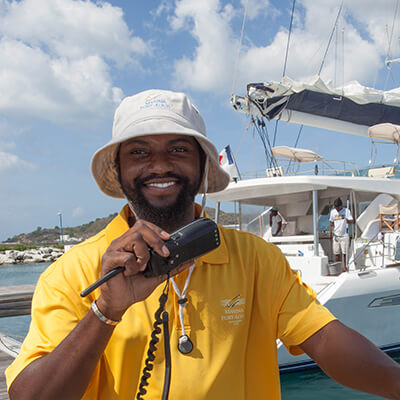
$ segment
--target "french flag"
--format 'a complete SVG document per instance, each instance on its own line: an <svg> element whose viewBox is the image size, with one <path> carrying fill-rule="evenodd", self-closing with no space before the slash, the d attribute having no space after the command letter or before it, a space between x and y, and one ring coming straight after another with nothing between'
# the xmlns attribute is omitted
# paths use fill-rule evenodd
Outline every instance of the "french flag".
<svg viewBox="0 0 400 400"><path fill-rule="evenodd" d="M229 144L220 152L219 157L219 163L222 168L230 175L232 181L237 181L239 175L234 158Z"/></svg>

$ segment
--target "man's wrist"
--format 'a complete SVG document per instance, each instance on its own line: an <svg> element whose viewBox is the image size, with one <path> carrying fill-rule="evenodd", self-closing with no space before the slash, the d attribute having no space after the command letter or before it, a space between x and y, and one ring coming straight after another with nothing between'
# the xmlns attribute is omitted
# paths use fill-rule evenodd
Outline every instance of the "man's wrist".
<svg viewBox="0 0 400 400"><path fill-rule="evenodd" d="M96 301L93 301L91 305L91 309L98 319L99 319L104 323L111 326L115 326L122 320L114 320L110 319L103 314L99 309L97 306Z"/></svg>
<svg viewBox="0 0 400 400"><path fill-rule="evenodd" d="M106 301L100 296L96 301L95 299L95 305L100 313L107 319L111 321L118 322L120 322L124 313L125 312L116 311L112 309ZM93 308L92 306L92 310L94 311Z"/></svg>

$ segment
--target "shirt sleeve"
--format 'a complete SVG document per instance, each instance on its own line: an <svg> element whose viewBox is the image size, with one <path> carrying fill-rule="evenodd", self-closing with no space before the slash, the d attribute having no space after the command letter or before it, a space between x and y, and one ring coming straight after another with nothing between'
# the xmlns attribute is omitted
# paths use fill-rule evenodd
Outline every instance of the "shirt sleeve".
<svg viewBox="0 0 400 400"><path fill-rule="evenodd" d="M347 207L346 210L346 214L345 218L349 220L353 220L352 214L351 213L349 209Z"/></svg>

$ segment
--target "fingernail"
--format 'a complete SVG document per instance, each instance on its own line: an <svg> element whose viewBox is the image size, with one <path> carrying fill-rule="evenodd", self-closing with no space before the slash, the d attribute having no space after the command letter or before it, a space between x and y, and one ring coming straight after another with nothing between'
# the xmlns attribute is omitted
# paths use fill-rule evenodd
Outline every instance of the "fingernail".
<svg viewBox="0 0 400 400"><path fill-rule="evenodd" d="M162 236L167 239L170 237L169 233L165 231L161 231L161 236Z"/></svg>
<svg viewBox="0 0 400 400"><path fill-rule="evenodd" d="M147 267L147 263L146 263L142 265L141 265L139 269L141 273L142 272L145 271L146 267Z"/></svg>
<svg viewBox="0 0 400 400"><path fill-rule="evenodd" d="M164 245L161 249L164 256L168 256L170 254L168 248Z"/></svg>

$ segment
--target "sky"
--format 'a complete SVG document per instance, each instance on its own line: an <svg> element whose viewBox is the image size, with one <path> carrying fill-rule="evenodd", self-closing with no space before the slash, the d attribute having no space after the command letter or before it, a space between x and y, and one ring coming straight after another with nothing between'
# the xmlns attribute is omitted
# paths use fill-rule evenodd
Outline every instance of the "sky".
<svg viewBox="0 0 400 400"><path fill-rule="evenodd" d="M90 159L95 151L110 140L114 112L122 98L150 88L166 89L187 92L203 116L209 136L219 151L230 144L241 172L261 170L267 166L261 143L248 127L249 119L233 110L230 101L231 94L245 95L247 82L281 81L283 75L293 4L293 0L154 0L142 1L22 0L16 1L0 0L0 242L17 234L31 232L39 227L48 228L59 226L61 213L63 226L76 226L119 211L125 202L105 196L97 187L90 173ZM346 0L338 20L338 12L343 0L296 0L285 71L286 76L298 81L308 79L317 73L324 59L321 77L335 86L354 80L366 86L388 91L399 86L400 64L393 63L389 71L384 60L400 57L400 8L397 0ZM315 151L328 160L345 160L366 166L370 157L371 141L367 138L312 128L304 128L297 146ZM293 146L300 126L281 122L275 144ZM389 145L378 149L378 160L389 162L395 157L395 150ZM337 26L327 53L327 46L337 18ZM273 132L276 122L269 122L268 129Z"/></svg>

